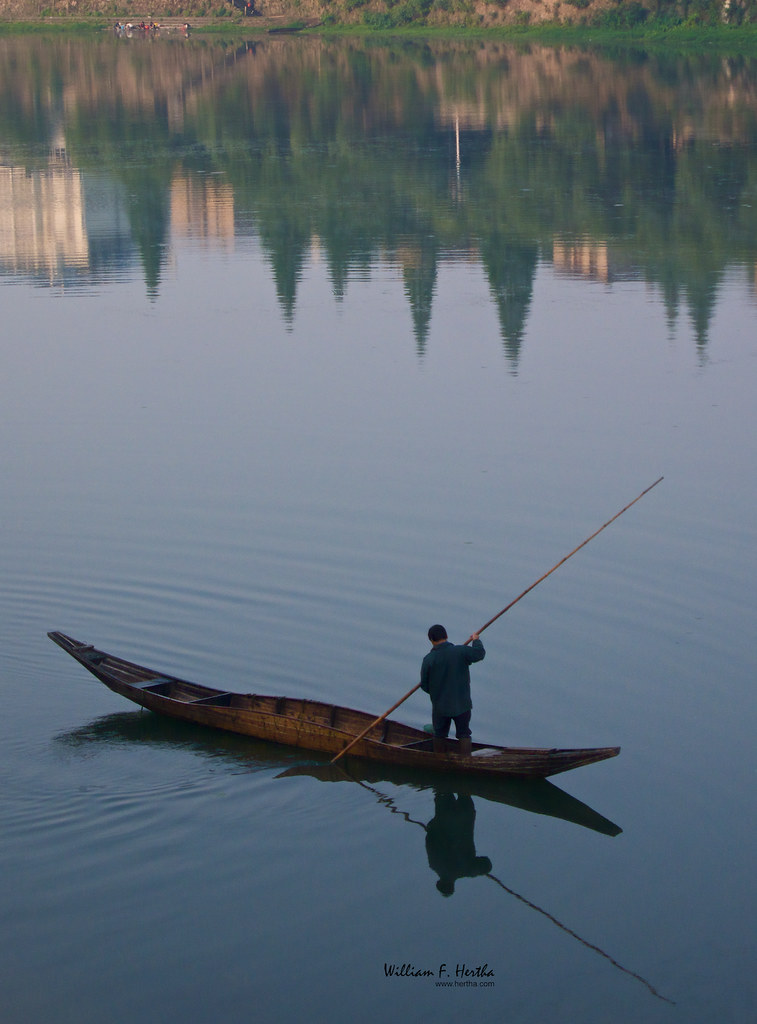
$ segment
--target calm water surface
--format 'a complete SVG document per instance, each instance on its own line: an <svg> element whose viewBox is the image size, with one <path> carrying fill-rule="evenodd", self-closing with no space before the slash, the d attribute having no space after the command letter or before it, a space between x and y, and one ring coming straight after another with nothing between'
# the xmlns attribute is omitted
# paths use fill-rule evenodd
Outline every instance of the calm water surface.
<svg viewBox="0 0 757 1024"><path fill-rule="evenodd" d="M747 61L672 59L482 45L382 45L297 38L228 45L193 40L82 40L0 39L0 308L2 312L2 718L0 1011L4 1022L398 1020L746 1023L755 1003L754 687L757 190L757 66ZM474 670L474 735L494 742L554 746L621 744L622 756L543 784L474 788L349 764L349 778L304 753L185 727L132 710L46 640L52 628L162 670L221 687L322 698L380 714L415 683L429 623L441 620L462 641L661 474L665 481L486 632L487 660ZM416 693L396 716L420 727L430 719L426 696Z"/></svg>

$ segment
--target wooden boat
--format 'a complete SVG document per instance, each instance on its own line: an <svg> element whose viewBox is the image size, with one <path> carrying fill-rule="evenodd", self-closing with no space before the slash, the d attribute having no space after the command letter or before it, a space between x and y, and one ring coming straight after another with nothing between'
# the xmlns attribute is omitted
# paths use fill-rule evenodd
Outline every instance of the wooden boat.
<svg viewBox="0 0 757 1024"><path fill-rule="evenodd" d="M374 720L374 715L314 700L231 692L199 685L126 661L55 631L47 635L110 689L149 710L178 719L273 742L336 755ZM620 747L573 749L512 748L474 742L469 757L456 754L456 741L449 741L449 753L434 753L430 736L421 730L387 718L370 730L351 750L349 755L396 765L489 776L547 777L618 755Z"/></svg>

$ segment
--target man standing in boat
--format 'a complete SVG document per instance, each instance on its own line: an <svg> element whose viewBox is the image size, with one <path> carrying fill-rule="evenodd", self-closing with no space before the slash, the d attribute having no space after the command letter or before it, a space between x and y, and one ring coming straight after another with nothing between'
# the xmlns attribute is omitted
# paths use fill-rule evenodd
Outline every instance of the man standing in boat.
<svg viewBox="0 0 757 1024"><path fill-rule="evenodd" d="M478 633L474 633L464 645L454 645L449 642L446 630L442 625L435 624L427 631L432 648L424 658L421 667L420 687L430 695L432 704L433 742L434 751L440 753L447 750L446 739L454 719L458 742L458 753L463 757L471 754L471 735L470 724L472 704L470 690L470 677L469 666L485 658L485 650Z"/></svg>

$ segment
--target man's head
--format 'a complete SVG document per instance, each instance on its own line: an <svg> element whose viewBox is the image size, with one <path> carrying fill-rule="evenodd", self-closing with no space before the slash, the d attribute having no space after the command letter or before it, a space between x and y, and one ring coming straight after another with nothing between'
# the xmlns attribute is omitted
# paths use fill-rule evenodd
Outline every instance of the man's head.
<svg viewBox="0 0 757 1024"><path fill-rule="evenodd" d="M446 628L439 624L435 624L430 627L428 631L428 638L432 644L436 644L448 639Z"/></svg>

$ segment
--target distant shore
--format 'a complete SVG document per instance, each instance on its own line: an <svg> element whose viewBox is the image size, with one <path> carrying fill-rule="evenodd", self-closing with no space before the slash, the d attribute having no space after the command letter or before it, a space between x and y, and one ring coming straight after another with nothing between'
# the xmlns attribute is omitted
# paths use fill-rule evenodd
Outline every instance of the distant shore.
<svg viewBox="0 0 757 1024"><path fill-rule="evenodd" d="M727 24L694 17L676 19L667 7L664 16L645 8L636 0L477 0L265 0L254 0L254 16L245 16L241 7L225 0L161 0L155 3L141 0L0 0L0 35L47 32L89 34L111 30L116 23L155 24L161 34L174 34L188 24L193 35L253 36L279 32L335 35L400 36L407 38L493 38L503 40L542 42L546 45L597 45L613 47L757 56L757 23Z"/></svg>

